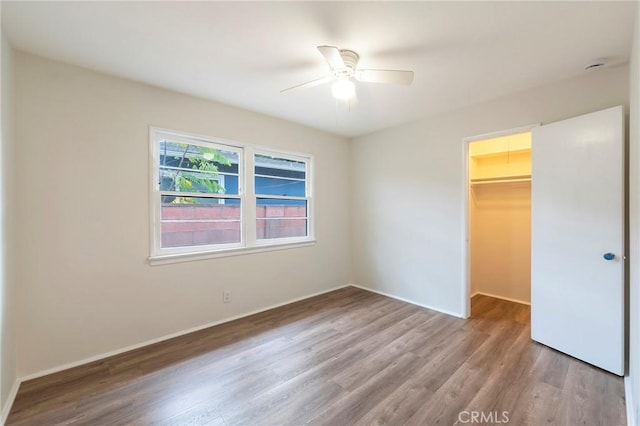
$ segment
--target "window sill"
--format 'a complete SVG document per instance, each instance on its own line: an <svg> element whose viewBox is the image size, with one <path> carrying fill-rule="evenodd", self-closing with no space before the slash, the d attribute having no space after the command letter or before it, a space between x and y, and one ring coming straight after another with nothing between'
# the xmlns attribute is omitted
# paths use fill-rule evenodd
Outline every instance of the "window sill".
<svg viewBox="0 0 640 426"><path fill-rule="evenodd" d="M243 247L220 250L212 251L184 253L150 256L148 257L149 263L152 266L201 260L242 255L265 252L290 249L315 245L316 239L311 239L297 242L275 243L267 243L251 247Z"/></svg>

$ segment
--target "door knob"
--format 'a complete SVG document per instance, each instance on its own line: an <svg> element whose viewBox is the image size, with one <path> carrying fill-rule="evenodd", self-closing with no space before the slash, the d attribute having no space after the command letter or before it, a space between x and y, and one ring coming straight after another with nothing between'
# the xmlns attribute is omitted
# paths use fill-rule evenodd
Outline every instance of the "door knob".
<svg viewBox="0 0 640 426"><path fill-rule="evenodd" d="M615 258L615 254L608 252L610 253L605 253L603 256L604 259L608 261L613 260Z"/></svg>

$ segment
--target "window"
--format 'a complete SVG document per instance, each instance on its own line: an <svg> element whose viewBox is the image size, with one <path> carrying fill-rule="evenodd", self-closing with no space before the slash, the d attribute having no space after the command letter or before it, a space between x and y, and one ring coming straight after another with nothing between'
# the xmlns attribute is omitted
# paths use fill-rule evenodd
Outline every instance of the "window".
<svg viewBox="0 0 640 426"><path fill-rule="evenodd" d="M256 239L261 240L267 240L296 237L306 237L308 233L308 203L306 183L306 162L289 158L277 157L266 154L255 154L254 159L254 183L256 198Z"/></svg>
<svg viewBox="0 0 640 426"><path fill-rule="evenodd" d="M152 251L150 259L174 258L181 255L235 252L308 242L312 241L311 199L311 160L309 156L255 148L253 146L219 141L151 128L152 178L151 202L152 206Z"/></svg>

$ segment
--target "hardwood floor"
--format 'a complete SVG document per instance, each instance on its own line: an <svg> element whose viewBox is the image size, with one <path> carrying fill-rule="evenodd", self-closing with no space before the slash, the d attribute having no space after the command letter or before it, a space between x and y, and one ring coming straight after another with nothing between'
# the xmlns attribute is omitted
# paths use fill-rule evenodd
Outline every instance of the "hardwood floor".
<svg viewBox="0 0 640 426"><path fill-rule="evenodd" d="M472 300L472 320L462 320L355 288L350 287L35 380L22 384L6 424L75 424L244 425L318 424L327 425L403 425L505 424L520 425L622 425L626 423L623 380L530 340L529 307L479 295Z"/></svg>

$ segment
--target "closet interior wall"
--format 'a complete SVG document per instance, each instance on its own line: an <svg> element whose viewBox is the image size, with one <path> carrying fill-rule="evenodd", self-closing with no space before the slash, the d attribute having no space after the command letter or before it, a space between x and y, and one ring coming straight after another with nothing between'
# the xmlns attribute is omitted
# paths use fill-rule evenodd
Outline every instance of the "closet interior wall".
<svg viewBox="0 0 640 426"><path fill-rule="evenodd" d="M531 213L531 137L529 132L520 134L474 142L469 145L469 176L470 180L469 205L471 276L471 295L483 294L524 303L530 303Z"/></svg>

